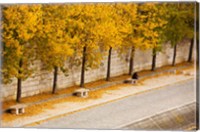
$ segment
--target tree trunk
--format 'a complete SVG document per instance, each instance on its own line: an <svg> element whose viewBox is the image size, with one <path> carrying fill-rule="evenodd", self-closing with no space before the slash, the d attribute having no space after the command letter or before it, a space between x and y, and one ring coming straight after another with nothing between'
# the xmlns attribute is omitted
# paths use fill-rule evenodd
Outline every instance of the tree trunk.
<svg viewBox="0 0 200 132"><path fill-rule="evenodd" d="M112 47L110 47L108 57L108 61L107 70L107 74L106 81L109 81L110 79L110 71L111 63L111 59Z"/></svg>
<svg viewBox="0 0 200 132"><path fill-rule="evenodd" d="M188 62L191 62L192 60L193 47L194 43L194 39L191 39L190 47L188 59Z"/></svg>
<svg viewBox="0 0 200 132"><path fill-rule="evenodd" d="M177 44L174 46L174 51L172 63L172 66L175 66L176 62L175 64L176 60L176 56Z"/></svg>
<svg viewBox="0 0 200 132"><path fill-rule="evenodd" d="M21 89L22 85L22 79L23 78L19 77L17 79L17 94L16 101L19 102L20 102L21 98L21 93L22 87ZM22 59L20 59L19 63L19 67L20 69L18 71L19 75L23 72L21 70L23 63Z"/></svg>
<svg viewBox="0 0 200 132"><path fill-rule="evenodd" d="M57 81L58 71L58 67L56 67L58 66L54 67L54 74L53 87L52 94L55 94L57 86Z"/></svg>
<svg viewBox="0 0 200 132"><path fill-rule="evenodd" d="M82 64L81 77L80 87L84 87L84 83L85 69L86 55L86 46L84 46L83 51Z"/></svg>
<svg viewBox="0 0 200 132"><path fill-rule="evenodd" d="M152 62L152 66L151 71L154 71L156 67L156 49L154 47L152 53L153 53Z"/></svg>
<svg viewBox="0 0 200 132"><path fill-rule="evenodd" d="M197 51L196 50L197 54L196 56L198 57L196 57L198 65L197 63L198 66L199 62L199 40L197 40L196 46L198 47L196 49Z"/></svg>
<svg viewBox="0 0 200 132"><path fill-rule="evenodd" d="M134 68L133 69L134 65L134 56L135 48L136 47L132 46L130 58L129 69L129 75L132 75L133 70Z"/></svg>

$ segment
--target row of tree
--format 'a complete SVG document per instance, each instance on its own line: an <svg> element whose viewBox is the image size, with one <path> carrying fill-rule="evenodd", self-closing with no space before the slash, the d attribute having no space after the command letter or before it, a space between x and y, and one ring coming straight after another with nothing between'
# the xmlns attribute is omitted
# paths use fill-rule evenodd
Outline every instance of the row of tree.
<svg viewBox="0 0 200 132"><path fill-rule="evenodd" d="M131 49L129 72L130 76L132 74L134 67L134 53L137 48L145 50L148 49L152 49L152 71L154 71L156 67L156 55L162 48L162 44L169 41L174 49L174 53L172 63L173 67L175 64L177 44L185 38L191 39L191 46L188 61L192 61L192 53L194 37L194 25L195 21L194 17L195 3L142 3L138 4L132 3L111 3L107 4L103 3L94 4L90 4L58 4L50 5L46 4L42 5L38 4L34 5L7 5L2 7L3 19L2 23L3 27L2 37L3 39L3 65L2 70L4 83L9 83L15 78L17 78L17 94L16 101L20 103L22 86L22 81L30 77L35 70L31 67L37 59L43 64L43 69L51 71L54 73L53 85L52 93L56 93L58 71L60 70L67 74L69 65L74 66L81 66L81 79L80 86L84 87L85 70L89 68L97 68L100 64L105 53L108 54L108 59L106 79L108 82L110 78L111 58L113 48L121 53L126 53Z"/></svg>

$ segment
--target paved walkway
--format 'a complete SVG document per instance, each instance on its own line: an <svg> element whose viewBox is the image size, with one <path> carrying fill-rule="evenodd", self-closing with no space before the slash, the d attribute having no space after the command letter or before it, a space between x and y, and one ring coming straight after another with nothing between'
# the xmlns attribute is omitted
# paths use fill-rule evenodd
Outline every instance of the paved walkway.
<svg viewBox="0 0 200 132"><path fill-rule="evenodd" d="M124 126L140 119L154 115L164 111L168 111L168 109L175 108L195 101L194 83L193 79L183 82L163 87L162 89L150 91L145 93L132 96L119 100L100 106L90 109L79 112L56 119L51 120L40 124L34 127L43 128L67 128L98 129L112 129L121 128L121 126Z"/></svg>
<svg viewBox="0 0 200 132"><path fill-rule="evenodd" d="M193 75L186 75L182 74L178 75L171 74L169 75L163 76L155 78L152 78L144 81L142 85L134 86L130 85L117 90L106 91L106 92L103 96L103 97L98 99L85 101L83 102L67 102L56 104L54 107L54 109L50 109L35 116L32 116L19 119L9 122L2 122L2 126L5 127L11 127L9 126L15 127L19 127L27 125L32 123L37 122L51 118L57 116L64 115L64 114L83 109L93 106L106 103L111 101L130 96L136 94L148 91L149 90L156 89L170 84L188 80L189 79L191 79L195 76ZM192 73L194 72L192 68L191 70L186 71Z"/></svg>

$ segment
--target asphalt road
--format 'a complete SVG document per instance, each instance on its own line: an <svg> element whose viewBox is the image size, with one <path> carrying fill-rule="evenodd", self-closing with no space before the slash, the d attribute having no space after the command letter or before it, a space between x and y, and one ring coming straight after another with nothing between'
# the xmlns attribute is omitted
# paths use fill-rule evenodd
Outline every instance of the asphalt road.
<svg viewBox="0 0 200 132"><path fill-rule="evenodd" d="M193 79L179 83L169 85L157 90L154 90L140 94L136 95L130 96L126 98L103 105L82 111L63 117L46 121L34 127L45 128L67 128L102 129L118 129L128 125L135 121L142 119L149 116L164 112L170 109L176 108L195 101L196 97L194 86L194 80Z"/></svg>

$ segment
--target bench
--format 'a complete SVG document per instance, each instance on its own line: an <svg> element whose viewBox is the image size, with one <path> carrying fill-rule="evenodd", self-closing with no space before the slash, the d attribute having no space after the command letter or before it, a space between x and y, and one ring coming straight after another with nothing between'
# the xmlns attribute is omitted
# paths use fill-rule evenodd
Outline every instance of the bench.
<svg viewBox="0 0 200 132"><path fill-rule="evenodd" d="M79 97L88 97L88 94L89 90L84 88L79 88L81 89L78 89L74 91L74 95L78 96Z"/></svg>
<svg viewBox="0 0 200 132"><path fill-rule="evenodd" d="M172 74L176 74L177 72L177 70L172 70L171 72Z"/></svg>
<svg viewBox="0 0 200 132"><path fill-rule="evenodd" d="M194 76L194 73L192 72L185 71L181 71L182 74L190 76Z"/></svg>
<svg viewBox="0 0 200 132"><path fill-rule="evenodd" d="M16 115L25 113L25 107L27 107L27 105L23 104L19 104L12 106L8 108L8 111L12 114L16 114Z"/></svg>
<svg viewBox="0 0 200 132"><path fill-rule="evenodd" d="M124 80L124 83L136 84L138 80L139 79L128 79Z"/></svg>

